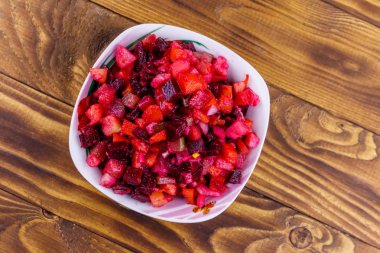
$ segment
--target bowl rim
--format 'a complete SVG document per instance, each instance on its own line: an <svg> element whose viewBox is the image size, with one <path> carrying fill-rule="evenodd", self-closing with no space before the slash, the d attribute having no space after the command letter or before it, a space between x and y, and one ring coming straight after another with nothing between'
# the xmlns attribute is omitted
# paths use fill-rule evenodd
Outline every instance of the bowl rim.
<svg viewBox="0 0 380 253"><path fill-rule="evenodd" d="M238 190L227 204L222 208L216 212L212 212L206 215L202 215L195 219L182 220L181 218L169 218L160 216L157 214L152 214L145 212L139 208L133 206L129 206L117 200L106 192L107 189L99 185L99 183L96 184L89 180L79 168L80 166L78 159L80 158L75 153L74 138L78 138L78 133L75 119L77 116L77 109L80 101L85 91L86 84L91 78L90 74L88 73L82 85L77 97L71 118L69 134L69 147L71 158L76 168L84 179L93 187L107 197L111 199L121 206L125 207L134 211L150 217L171 222L186 223L195 223L209 220L221 214L234 202L246 185L254 170L261 154L268 130L270 110L270 96L268 87L265 81L257 70L252 65L239 55L221 43L204 35L185 28L170 25L154 23L147 23L130 27L122 32L114 39L110 42L97 59L92 67L93 68L99 67L104 58L103 65L114 52L113 48L127 35L139 29L151 27L152 31L145 35L145 36L163 27L177 30L183 32L188 33L188 37L196 36L202 39L202 42L206 42L222 49L223 52L227 52L235 58L249 66L250 72L256 73L261 79L265 97L260 96L260 100L268 114L262 116L264 123L264 131L260 138L260 142L258 147L257 156L246 170L250 170L249 174L244 182L241 182L237 188ZM187 205L185 202L183 205Z"/></svg>

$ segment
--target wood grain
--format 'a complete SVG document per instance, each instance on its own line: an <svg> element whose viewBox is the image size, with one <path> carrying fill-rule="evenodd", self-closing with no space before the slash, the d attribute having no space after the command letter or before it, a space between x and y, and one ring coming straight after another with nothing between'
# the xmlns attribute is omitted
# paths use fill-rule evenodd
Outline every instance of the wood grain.
<svg viewBox="0 0 380 253"><path fill-rule="evenodd" d="M114 252L132 252L79 226L61 218L47 211L22 200L4 191L0 190L0 252L4 253L43 252Z"/></svg>
<svg viewBox="0 0 380 253"><path fill-rule="evenodd" d="M156 1L152 0L140 1L93 0L93 1L122 15L143 23L164 23L182 26L202 33L221 42L249 61L271 84L340 116L380 134L380 47L380 29L348 14L324 2L304 0L280 1L267 0L255 1L242 0L236 1L200 1L196 3L185 1Z"/></svg>
<svg viewBox="0 0 380 253"><path fill-rule="evenodd" d="M49 0L45 1L36 1L32 0L22 1L5 0L0 2L0 55L3 62L8 63L0 65L0 72L7 74L41 91L54 96L62 101L73 105L77 95L89 69L106 46L120 33L127 27L136 24L96 5L83 0L77 1L64 0L60 1Z"/></svg>
<svg viewBox="0 0 380 253"><path fill-rule="evenodd" d="M329 3L349 13L362 19L379 27L380 27L380 2L377 0L360 0L362 1L354 0L322 0Z"/></svg>
<svg viewBox="0 0 380 253"><path fill-rule="evenodd" d="M197 225L193 226L192 235L182 233L189 225L179 225L151 220L133 212L122 208L101 196L83 180L71 163L67 147L68 125L70 117L71 107L41 94L1 75L0 95L1 101L5 101L5 106L1 108L1 114L5 116L0 120L0 124L3 131L0 144L0 159L4 162L0 166L1 187L50 210L62 217L80 224L98 233L111 238L134 250L151 251L167 251L190 250L183 241L187 244L190 235L199 239L204 238L199 232L211 226L214 230L225 223L225 219L238 222L228 216L238 210L250 216L252 220L240 219L240 223L242 227L253 226L256 230L261 223L262 218L257 218L259 214L251 207L263 208L261 204L256 202L229 208L226 214L215 220L205 223L205 227ZM276 134L272 126L269 135L267 144L271 149L265 149L259 165L254 174L249 185L258 190L266 192L309 213L316 213L307 206L319 205L326 198L334 198L335 189L321 191L320 188L305 186L309 177L314 176L311 171L305 176L299 175L305 169L299 164L295 164L296 168L301 171L296 173L290 171L292 167L284 166L276 159L283 154L276 149L272 149L270 139L272 134ZM352 207L349 213L335 206L323 204L317 211L316 218L324 220L328 223L335 224L356 236L377 246L377 242L373 238L379 233L376 221L359 217L355 223L356 229L345 221L349 220L358 212ZM378 204L361 201L361 205L370 210L369 215L378 216ZM345 204L352 203L347 198L352 192L339 192L339 200ZM278 215L278 211L269 210L267 223ZM155 242L170 239L174 241L169 245L165 244L158 246ZM301 198L303 196L316 195L307 201ZM282 93L272 88L271 92L274 96ZM303 190L294 189L297 184L304 186ZM362 231L370 229L373 235L369 235ZM330 208L336 208L335 215L331 214ZM251 194L247 189L244 194L250 198ZM284 163L291 163L291 159L285 158ZM284 191L283 195L278 193L279 188ZM281 170L288 169L288 176ZM374 196L373 200L378 201L378 197ZM292 150L286 146L283 150ZM133 234L133 238L124 235ZM331 178L337 177L332 173ZM162 234L167 235L163 239ZM149 234L148 238L144 235Z"/></svg>
<svg viewBox="0 0 380 253"><path fill-rule="evenodd" d="M248 186L267 196L270 196L318 219L357 236L368 242L379 245L378 240L380 233L380 170L380 136L374 134L344 120L335 117L299 99L281 92L275 89L270 90L272 100L270 126L265 145L258 165Z"/></svg>
<svg viewBox="0 0 380 253"><path fill-rule="evenodd" d="M71 108L66 105L0 74L0 98L4 105L0 110L2 117L0 121L2 132L0 139L0 178L0 188L13 193L70 221L74 222L135 251L152 252L222 252L241 251L254 252L259 247L263 248L261 252L273 252L274 248L281 252L296 252L296 247L305 247L305 252L325 252L330 249L345 252L380 252L379 250L282 205L246 189L226 212L211 221L197 224L177 224L151 219L119 206L96 191L80 176L71 163L67 147L68 126ZM274 238L273 242L267 239Z"/></svg>

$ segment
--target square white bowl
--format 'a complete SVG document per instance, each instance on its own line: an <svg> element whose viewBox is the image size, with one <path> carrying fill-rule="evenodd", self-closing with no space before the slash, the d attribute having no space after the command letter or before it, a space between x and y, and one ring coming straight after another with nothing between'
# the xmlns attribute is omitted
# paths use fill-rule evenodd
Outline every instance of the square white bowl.
<svg viewBox="0 0 380 253"><path fill-rule="evenodd" d="M103 63L107 64L110 60L114 58L114 53L117 43L126 46L142 38L146 35L151 33L168 40L192 40L197 51L204 51L212 54L216 56L222 55L226 58L229 65L228 76L230 80L237 81L244 80L246 74L249 74L249 87L260 96L260 104L254 108L250 107L246 117L254 121L254 130L260 139L259 145L251 151L243 165L241 184L228 184L229 188L221 197L206 198L207 202L215 201L215 205L208 214L196 213L192 211L194 206L186 204L184 199L178 198L164 206L159 208L154 208L148 203L142 203L133 199L128 195L117 195L110 189L104 188L99 184L101 173L98 169L89 167L86 162L86 150L80 147L79 134L77 130L78 123L77 114L77 110L80 100L86 97L93 80L89 73L83 84L75 104L70 126L69 141L70 154L77 169L86 180L93 186L108 197L123 206L145 215L155 218L173 222L188 223L193 223L205 221L213 218L220 214L229 206L233 203L246 184L255 167L262 149L268 127L270 108L270 98L267 86L260 74L246 61L238 55L223 45L201 34L182 28L160 24L142 24L130 28L126 30L113 40L100 56L93 67L95 68L100 67Z"/></svg>

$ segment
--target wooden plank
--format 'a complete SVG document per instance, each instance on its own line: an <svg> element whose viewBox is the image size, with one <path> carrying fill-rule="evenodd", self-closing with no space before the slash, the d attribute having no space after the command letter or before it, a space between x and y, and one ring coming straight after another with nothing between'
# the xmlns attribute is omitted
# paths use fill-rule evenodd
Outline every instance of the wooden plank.
<svg viewBox="0 0 380 253"><path fill-rule="evenodd" d="M362 19L379 27L380 27L380 2L377 0L363 0L359 1L351 0L323 0L349 13Z"/></svg>
<svg viewBox="0 0 380 253"><path fill-rule="evenodd" d="M274 85L325 109L380 134L380 64L380 30L372 25L356 18L324 2L304 0L280 1L267 0L257 1L240 0L236 1L222 0L189 2L185 1L159 1L149 0L141 1L93 0L92 1L141 23L166 23L182 26L202 33L223 43L253 64L268 82Z"/></svg>
<svg viewBox="0 0 380 253"><path fill-rule="evenodd" d="M362 239L379 246L378 239L380 235L380 172L380 136L325 112L299 99L272 88L270 90L272 100L271 109L270 125L263 151L253 177L248 183L249 187L265 195L275 199L320 220L357 236Z"/></svg>
<svg viewBox="0 0 380 253"><path fill-rule="evenodd" d="M13 64L1 64L0 71L40 90L70 104L74 104L77 95L89 69L106 46L120 33L126 28L136 24L92 3L82 0L76 1L62 0L64 1L44 0L37 1L31 0L24 1L14 0L0 1L0 56L3 62Z"/></svg>
<svg viewBox="0 0 380 253"><path fill-rule="evenodd" d="M208 252L255 251L262 246L261 252L292 252L304 246L307 252L321 252L328 248L344 252L380 252L379 250L302 214L246 189L226 212L211 221L197 224L177 224L151 219L119 206L96 191L80 176L71 163L67 147L68 127L71 108L70 107L0 74L0 98L3 104L0 110L1 115L0 124L2 131L0 138L0 179L0 188L18 195L70 221L74 222L133 250L147 252Z"/></svg>
<svg viewBox="0 0 380 253"><path fill-rule="evenodd" d="M0 252L4 253L41 252L132 252L89 231L55 215L45 210L35 206L8 193L0 190Z"/></svg>

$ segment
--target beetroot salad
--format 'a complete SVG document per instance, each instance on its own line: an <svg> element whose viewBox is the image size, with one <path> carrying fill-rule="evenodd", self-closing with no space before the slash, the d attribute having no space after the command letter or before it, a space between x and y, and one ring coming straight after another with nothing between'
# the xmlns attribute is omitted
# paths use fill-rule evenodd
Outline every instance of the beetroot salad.
<svg viewBox="0 0 380 253"><path fill-rule="evenodd" d="M131 51L118 44L115 53L115 63L111 67L91 68L90 72L95 84L89 95L80 101L78 108L78 128L81 147L88 149L87 164L91 167L98 167L101 171L100 185L112 189L115 194L129 194L132 198L142 202L149 202L155 207L160 207L173 200L173 196L182 197L189 204L202 208L205 204L208 196L220 196L228 187L227 183L236 184L240 183L242 172L242 165L249 152L258 145L259 139L253 131L253 122L244 116L250 106L256 106L259 102L259 98L248 86L248 75L242 80L229 80L227 74L229 66L226 58L222 56L215 56L205 52L196 51L193 42L175 41L168 41L152 34L137 43Z"/></svg>

